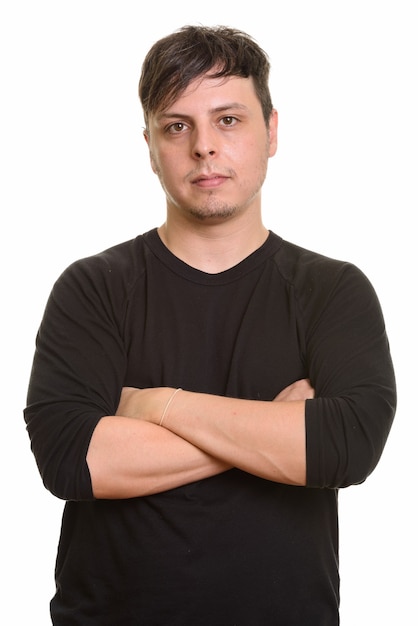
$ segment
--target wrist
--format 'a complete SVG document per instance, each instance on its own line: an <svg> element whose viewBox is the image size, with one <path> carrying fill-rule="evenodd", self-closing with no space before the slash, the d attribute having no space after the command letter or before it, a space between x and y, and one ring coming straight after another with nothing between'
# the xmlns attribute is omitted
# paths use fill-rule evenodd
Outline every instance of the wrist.
<svg viewBox="0 0 418 626"><path fill-rule="evenodd" d="M165 404L162 412L159 418L158 424L161 426L164 426L164 421L167 417L169 413L171 407L174 401L177 394L183 390L180 388L178 388L173 391L170 394Z"/></svg>

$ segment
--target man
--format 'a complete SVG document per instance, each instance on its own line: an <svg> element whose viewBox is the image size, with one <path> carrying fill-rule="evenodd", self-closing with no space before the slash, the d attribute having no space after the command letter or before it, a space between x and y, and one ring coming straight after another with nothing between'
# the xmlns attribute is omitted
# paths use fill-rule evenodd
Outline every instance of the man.
<svg viewBox="0 0 418 626"><path fill-rule="evenodd" d="M285 241L264 226L261 213L261 189L277 143L277 117L268 88L269 63L265 54L249 36L231 28L186 27L155 43L144 61L139 88L152 169L158 176L166 197L166 221L161 227L69 267L54 285L39 332L25 415L33 449L46 487L66 502L56 567L56 593L51 602L52 622L59 625L257 626L282 625L334 626L339 623L337 489L366 480L381 456L394 416L396 397L394 376L382 314L372 286L356 267L303 249Z"/></svg>

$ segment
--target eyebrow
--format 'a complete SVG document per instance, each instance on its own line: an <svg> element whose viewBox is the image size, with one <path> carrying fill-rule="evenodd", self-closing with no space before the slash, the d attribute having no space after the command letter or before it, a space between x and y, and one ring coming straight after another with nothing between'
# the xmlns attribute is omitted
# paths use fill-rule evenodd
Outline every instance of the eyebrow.
<svg viewBox="0 0 418 626"><path fill-rule="evenodd" d="M232 102L215 107L209 110L209 114L213 114L227 112L233 110L240 110L248 113L248 107L238 102ZM156 115L156 121L182 118L180 119L189 119L193 116L175 111L164 111L161 113Z"/></svg>

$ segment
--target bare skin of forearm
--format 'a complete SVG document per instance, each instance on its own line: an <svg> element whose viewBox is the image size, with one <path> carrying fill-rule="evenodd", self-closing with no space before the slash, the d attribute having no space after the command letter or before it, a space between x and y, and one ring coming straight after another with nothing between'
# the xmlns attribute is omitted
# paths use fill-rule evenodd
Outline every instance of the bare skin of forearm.
<svg viewBox="0 0 418 626"><path fill-rule="evenodd" d="M181 437L210 455L216 457L225 463L266 479L293 485L306 485L305 399L314 397L314 391L308 380L300 380L283 390L273 402L243 400L179 390L173 397L174 390L166 388L140 390L126 387L122 392L118 413L153 423Z"/></svg>
<svg viewBox="0 0 418 626"><path fill-rule="evenodd" d="M279 402L268 402L240 400L187 392L181 392L176 395L163 422L163 426L208 453L215 455L226 463L263 478L288 484L305 485L306 480L305 427L305 401Z"/></svg>
<svg viewBox="0 0 418 626"><path fill-rule="evenodd" d="M121 499L149 495L167 490L221 473L230 468L227 464L211 456L168 430L147 422L120 416L108 416L101 419L93 433L87 456L87 460L92 482L94 496L99 499Z"/></svg>
<svg viewBox="0 0 418 626"><path fill-rule="evenodd" d="M163 424L165 428L194 444L209 454L215 454L225 462L257 476L278 482L295 485L306 485L305 426L305 402L262 402L207 396L185 392L178 394Z"/></svg>

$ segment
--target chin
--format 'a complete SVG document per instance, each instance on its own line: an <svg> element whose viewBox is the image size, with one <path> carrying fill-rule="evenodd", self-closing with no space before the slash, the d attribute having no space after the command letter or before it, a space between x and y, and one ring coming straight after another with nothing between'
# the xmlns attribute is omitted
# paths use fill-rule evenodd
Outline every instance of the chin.
<svg viewBox="0 0 418 626"><path fill-rule="evenodd" d="M192 217L201 221L223 221L233 217L237 214L238 210L239 209L235 206L212 207L214 208L206 207L200 207L190 208L189 212Z"/></svg>

